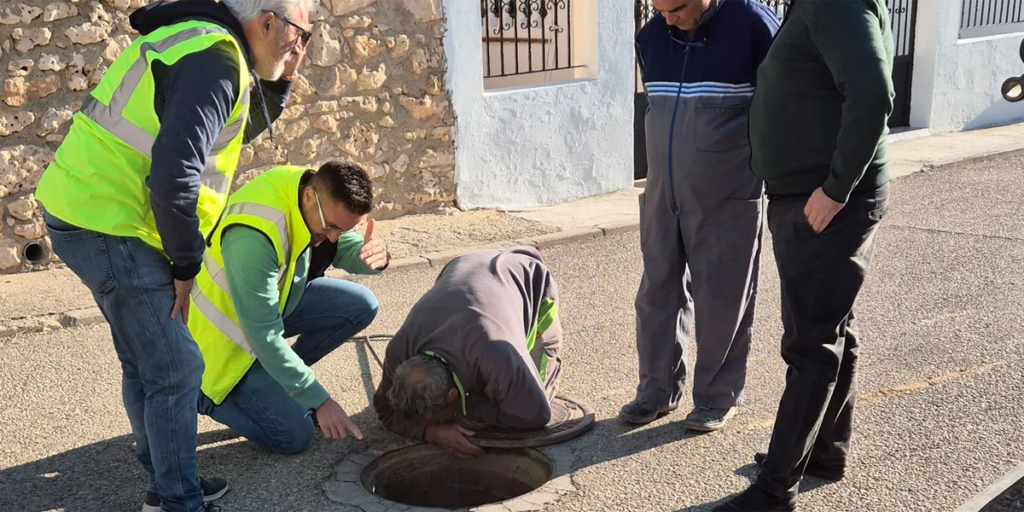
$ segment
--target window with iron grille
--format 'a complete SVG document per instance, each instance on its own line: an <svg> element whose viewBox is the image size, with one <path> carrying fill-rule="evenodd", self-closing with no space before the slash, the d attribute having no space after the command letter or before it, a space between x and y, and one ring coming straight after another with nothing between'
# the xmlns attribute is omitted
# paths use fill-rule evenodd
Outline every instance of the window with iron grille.
<svg viewBox="0 0 1024 512"><path fill-rule="evenodd" d="M1024 0L962 0L960 28L962 37L974 37L1016 31L1024 31Z"/></svg>
<svg viewBox="0 0 1024 512"><path fill-rule="evenodd" d="M590 0L480 0L483 47L483 72L486 84L538 83L576 76L569 70L585 67L585 63L581 61L578 49L580 28L576 9L587 7L596 8L596 2ZM526 77L516 80L494 80L512 77ZM585 6L573 6L580 3Z"/></svg>

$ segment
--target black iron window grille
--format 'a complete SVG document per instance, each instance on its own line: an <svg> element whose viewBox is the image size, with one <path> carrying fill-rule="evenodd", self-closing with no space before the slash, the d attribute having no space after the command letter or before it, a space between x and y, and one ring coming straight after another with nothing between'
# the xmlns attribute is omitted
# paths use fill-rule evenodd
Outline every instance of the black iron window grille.
<svg viewBox="0 0 1024 512"><path fill-rule="evenodd" d="M962 0L962 7L960 29L978 28L1018 23L1024 22L1024 0Z"/></svg>
<svg viewBox="0 0 1024 512"><path fill-rule="evenodd" d="M578 67L573 51L573 37L574 25L571 0L481 0L481 13L484 48L484 78L504 77L569 69Z"/></svg>

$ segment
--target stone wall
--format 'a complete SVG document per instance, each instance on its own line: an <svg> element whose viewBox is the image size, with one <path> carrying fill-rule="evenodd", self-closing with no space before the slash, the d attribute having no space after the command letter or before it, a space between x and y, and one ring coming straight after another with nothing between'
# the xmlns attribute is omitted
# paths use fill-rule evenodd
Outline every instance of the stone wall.
<svg viewBox="0 0 1024 512"><path fill-rule="evenodd" d="M454 204L454 118L445 84L446 63L442 43L444 24L440 0L323 0L311 19L314 34L289 106L274 126L274 143L265 133L244 150L234 189L269 168L282 163L316 166L329 159L342 158L362 163L373 176L377 205L374 215L378 220ZM138 35L129 26L128 15L149 0L28 0L0 3L0 191L0 274L44 268L54 262L33 192L39 178L68 129L71 116L119 53Z"/></svg>

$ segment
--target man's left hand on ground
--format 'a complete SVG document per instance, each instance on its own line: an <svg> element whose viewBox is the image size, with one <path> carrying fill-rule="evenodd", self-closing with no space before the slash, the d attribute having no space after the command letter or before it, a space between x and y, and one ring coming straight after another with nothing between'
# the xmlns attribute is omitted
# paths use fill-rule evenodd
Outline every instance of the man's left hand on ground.
<svg viewBox="0 0 1024 512"><path fill-rule="evenodd" d="M835 201L825 194L822 188L818 187L812 194L805 205L804 213L809 223L816 233L820 233L825 230L837 213L843 208L844 204Z"/></svg>
<svg viewBox="0 0 1024 512"><path fill-rule="evenodd" d="M364 236L364 245L360 253L360 259L371 269L376 270L381 268L388 264L388 256L386 246L383 241L373 236L374 228L374 219L368 219L366 229Z"/></svg>

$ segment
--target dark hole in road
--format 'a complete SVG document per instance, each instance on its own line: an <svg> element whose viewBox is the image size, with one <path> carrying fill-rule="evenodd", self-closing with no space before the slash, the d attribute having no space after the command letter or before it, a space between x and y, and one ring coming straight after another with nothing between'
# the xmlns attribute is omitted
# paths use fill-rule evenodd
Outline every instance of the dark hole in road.
<svg viewBox="0 0 1024 512"><path fill-rule="evenodd" d="M483 455L470 459L458 459L431 445L422 444L385 453L365 467L361 475L361 482L368 491L388 500L410 506L456 509L477 506L509 500L528 493L544 485L552 477L553 463L543 453L531 448L507 449L486 449Z"/></svg>

